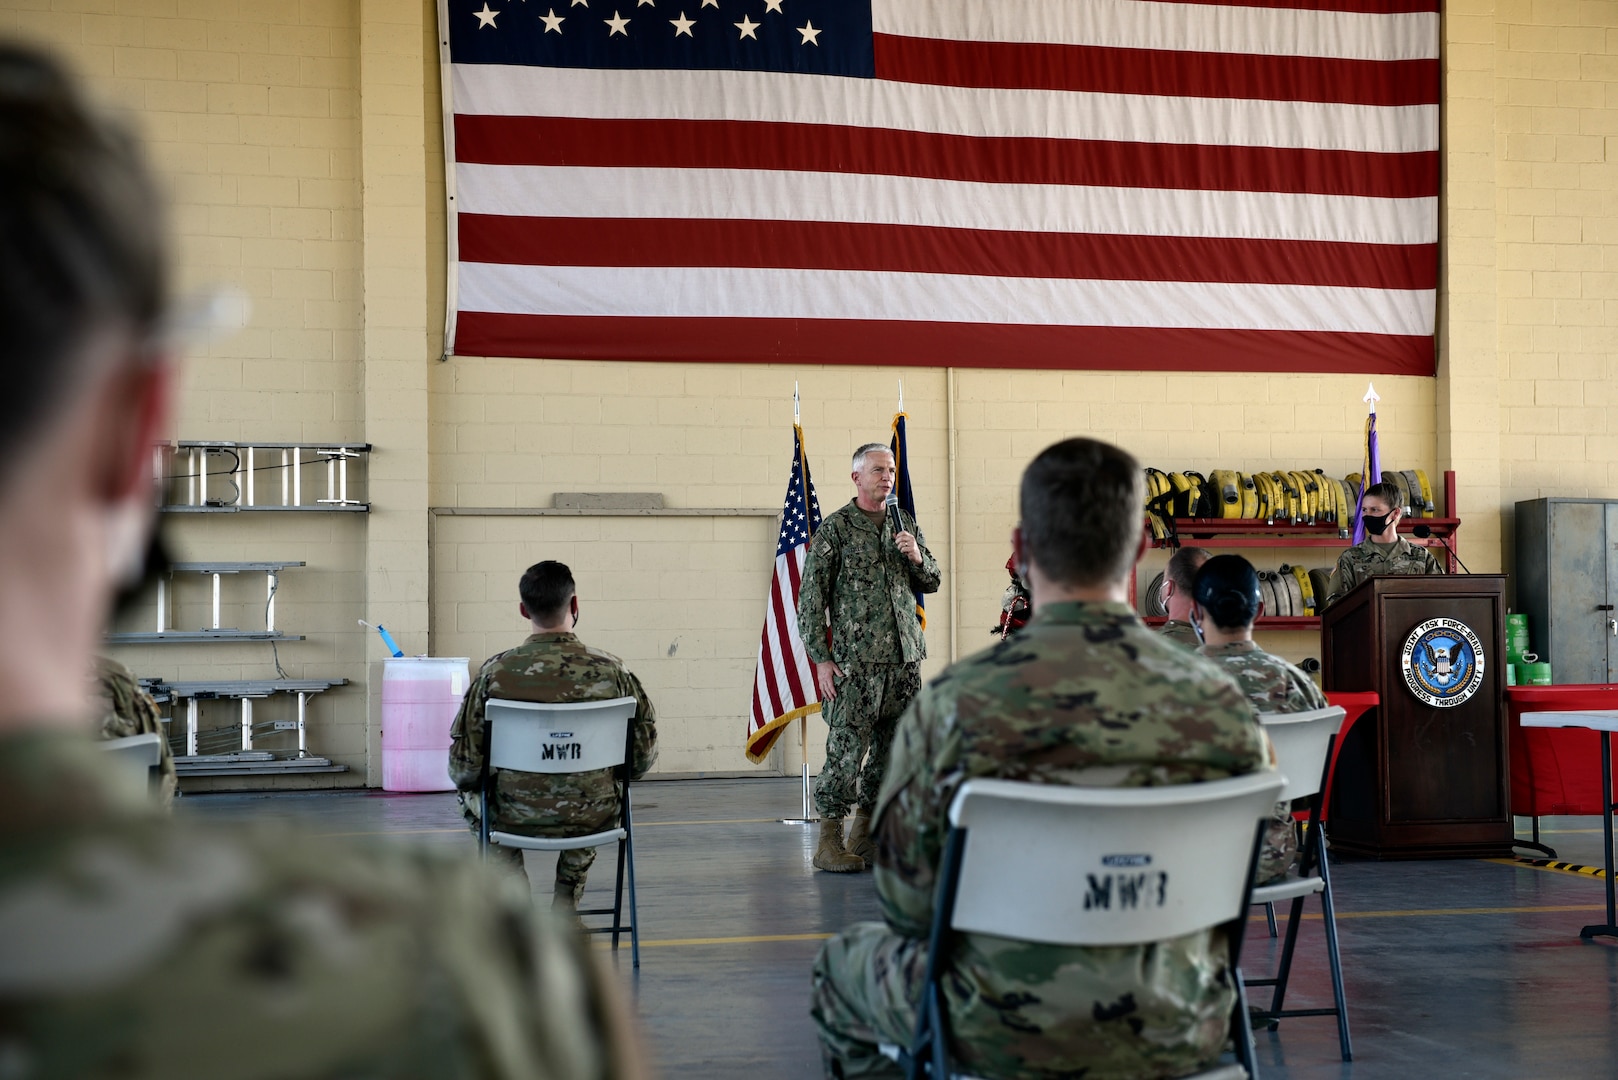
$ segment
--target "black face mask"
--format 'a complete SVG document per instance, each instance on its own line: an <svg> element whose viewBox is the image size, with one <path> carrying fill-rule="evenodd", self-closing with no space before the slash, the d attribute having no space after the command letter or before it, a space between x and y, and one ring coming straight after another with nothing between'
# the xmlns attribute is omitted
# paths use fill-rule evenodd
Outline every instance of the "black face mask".
<svg viewBox="0 0 1618 1080"><path fill-rule="evenodd" d="M1381 534L1387 528L1392 517L1391 513L1386 515L1375 516L1367 514L1362 515L1362 521L1368 536Z"/></svg>

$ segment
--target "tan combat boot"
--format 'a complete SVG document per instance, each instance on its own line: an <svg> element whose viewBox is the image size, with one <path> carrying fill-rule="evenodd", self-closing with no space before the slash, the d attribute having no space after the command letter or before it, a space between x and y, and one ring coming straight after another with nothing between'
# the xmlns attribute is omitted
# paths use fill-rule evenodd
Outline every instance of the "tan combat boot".
<svg viewBox="0 0 1618 1080"><path fill-rule="evenodd" d="M811 863L818 869L835 873L859 872L865 868L864 860L844 849L842 819L821 818L817 849Z"/></svg>
<svg viewBox="0 0 1618 1080"><path fill-rule="evenodd" d="M859 857L869 866L874 866L876 848L870 834L871 817L868 810L862 808L856 810L851 820L846 845L848 852Z"/></svg>

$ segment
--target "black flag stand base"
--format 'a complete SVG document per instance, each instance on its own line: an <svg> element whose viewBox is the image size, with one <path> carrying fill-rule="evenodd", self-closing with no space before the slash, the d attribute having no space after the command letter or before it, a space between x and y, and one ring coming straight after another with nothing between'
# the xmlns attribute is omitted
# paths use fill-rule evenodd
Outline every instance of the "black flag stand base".
<svg viewBox="0 0 1618 1080"><path fill-rule="evenodd" d="M819 819L813 815L810 798L810 782L807 755L807 716L799 717L800 731L800 743L802 750L801 782L802 816L779 819L779 823L790 825L810 825L816 823Z"/></svg>

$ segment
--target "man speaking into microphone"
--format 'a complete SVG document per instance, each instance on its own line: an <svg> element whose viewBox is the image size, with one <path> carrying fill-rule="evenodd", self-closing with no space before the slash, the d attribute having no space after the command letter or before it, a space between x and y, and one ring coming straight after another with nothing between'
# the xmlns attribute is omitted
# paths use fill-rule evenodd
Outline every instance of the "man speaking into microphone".
<svg viewBox="0 0 1618 1080"><path fill-rule="evenodd" d="M919 662L927 656L914 593L936 593L941 581L940 569L911 517L899 508L893 494L897 467L892 453L885 444L867 443L854 452L850 474L857 492L851 501L825 518L811 542L805 563L797 613L801 638L815 669L817 688L829 729L826 762L817 779L814 797L821 822L813 866L833 873L864 870L875 855L869 831L871 812L881 787L897 719L920 688ZM853 818L845 847L842 821L852 810Z"/></svg>

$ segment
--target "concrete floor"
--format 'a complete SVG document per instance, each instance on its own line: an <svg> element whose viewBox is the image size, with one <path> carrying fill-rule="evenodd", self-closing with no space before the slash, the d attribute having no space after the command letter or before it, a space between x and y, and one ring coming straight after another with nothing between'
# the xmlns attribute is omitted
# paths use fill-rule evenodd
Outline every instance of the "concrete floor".
<svg viewBox="0 0 1618 1080"><path fill-rule="evenodd" d="M1587 876L1486 860L1402 863L1342 862L1333 871L1356 1060L1341 1064L1332 1019L1295 1019L1257 1037L1265 1080L1553 1077L1618 1078L1618 942L1581 943L1578 928L1603 919L1603 881ZM634 978L625 942L617 970L635 1001L651 1054L666 1077L810 1079L819 1075L818 1051L807 1011L809 967L823 937L853 921L878 917L870 875L828 875L811 870L811 829L776 823L779 816L800 812L797 780L656 781L637 785L637 874L643 932L642 969ZM178 813L213 819L297 819L320 832L399 842L472 845L451 796L366 793L191 796L180 800ZM1298 1007L1330 1004L1318 910L1311 902L1287 1003ZM1601 826L1598 818L1546 818L1543 837L1566 861L1601 866ZM1252 978L1270 969L1280 950L1255 921L1244 967ZM611 874L604 850L585 904L609 903ZM530 871L549 903L548 857L530 855Z"/></svg>

